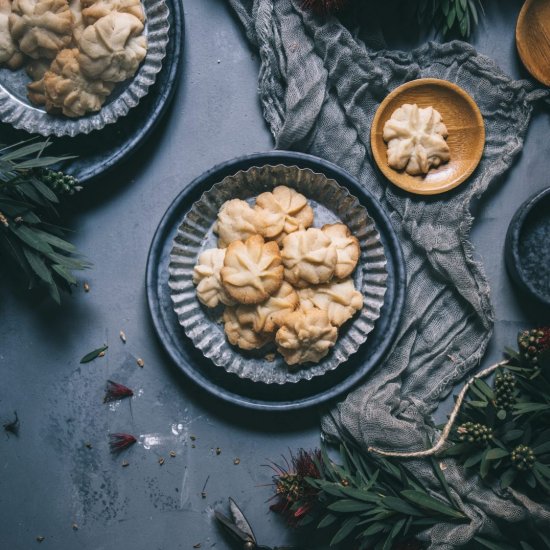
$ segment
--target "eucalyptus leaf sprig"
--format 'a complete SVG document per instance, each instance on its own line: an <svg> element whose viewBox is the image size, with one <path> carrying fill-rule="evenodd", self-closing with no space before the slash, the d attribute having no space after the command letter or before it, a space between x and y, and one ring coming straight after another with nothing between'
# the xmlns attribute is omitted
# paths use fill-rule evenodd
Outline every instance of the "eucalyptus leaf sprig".
<svg viewBox="0 0 550 550"><path fill-rule="evenodd" d="M62 195L73 194L81 189L76 179L60 172L53 171L51 167L72 157L57 157L44 155L45 150L51 145L50 141L37 141L31 140L8 146L0 146L0 259L0 265L4 267L10 262L17 268L31 289L41 284L46 286L50 295L56 302L60 303L60 289L68 289L77 283L73 271L89 268L91 264L77 254L76 248L64 238L67 231L55 223L59 217L56 208Z"/></svg>
<svg viewBox="0 0 550 550"><path fill-rule="evenodd" d="M439 522L463 522L469 520L454 500L438 462L430 458L436 476L440 481L441 494L436 497L398 463L360 451L350 443L343 442L340 447L340 465L330 459L325 447L313 452L302 451L295 457L291 457L292 467L285 469L279 467L274 478L277 502L270 508L284 514L292 525L304 526L315 522L317 528L328 531L327 538L331 547L360 549L375 548L391 549L396 544L411 539L420 532ZM300 474L308 471L316 473L314 477Z"/></svg>
<svg viewBox="0 0 550 550"><path fill-rule="evenodd" d="M442 36L447 37L453 34L457 35L465 39L469 38L472 32L479 22L480 14L483 14L483 6L480 0L417 0L417 18L420 25L427 26L433 26Z"/></svg>
<svg viewBox="0 0 550 550"><path fill-rule="evenodd" d="M518 351L507 349L508 363L497 370L492 386L478 378L470 388L470 394L463 404L458 418L457 427L452 436L454 445L447 449L446 456L456 456L466 468L476 469L482 479L497 479L502 489L512 486L539 500L547 500L550 495L550 326L523 332L518 334Z"/></svg>

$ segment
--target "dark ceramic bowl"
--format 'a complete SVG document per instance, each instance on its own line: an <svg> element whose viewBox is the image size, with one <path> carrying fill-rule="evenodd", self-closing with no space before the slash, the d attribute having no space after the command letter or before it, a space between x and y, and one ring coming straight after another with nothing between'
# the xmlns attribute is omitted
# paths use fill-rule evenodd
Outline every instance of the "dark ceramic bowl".
<svg viewBox="0 0 550 550"><path fill-rule="evenodd" d="M529 199L518 209L511 222L507 233L505 247L505 258L508 271L511 277L522 290L544 304L550 306L550 187L536 194Z"/></svg>

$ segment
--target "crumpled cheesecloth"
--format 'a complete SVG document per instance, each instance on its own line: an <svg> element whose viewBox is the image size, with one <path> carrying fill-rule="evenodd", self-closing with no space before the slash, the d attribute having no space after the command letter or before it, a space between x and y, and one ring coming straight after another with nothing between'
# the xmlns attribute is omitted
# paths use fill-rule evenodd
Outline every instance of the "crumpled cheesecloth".
<svg viewBox="0 0 550 550"><path fill-rule="evenodd" d="M373 50L353 35L336 18L320 18L300 8L301 0L229 0L246 29L247 37L260 56L259 93L265 116L279 149L301 150L334 162L355 176L382 204L389 215L403 247L408 275L408 294L399 334L387 359L332 412L339 429L350 435L363 449L373 446L387 450L414 451L425 449L427 440L436 440L438 435L430 416L455 385L478 367L492 333L493 315L486 275L474 256L468 237L473 220L469 209L472 199L479 196L508 169L521 150L534 102L548 94L525 81L513 81L492 61L464 42L429 43L411 52ZM378 105L390 91L402 83L422 77L442 78L458 84L477 101L486 124L486 144L483 159L471 179L453 192L429 198L402 193L376 173L370 149L370 126ZM496 534L494 519L517 522L528 518L542 523L542 530L550 533L550 512L517 492L488 487L448 458L445 474L454 496L471 521L462 524L440 523L421 535L431 549L451 549L468 543L476 534ZM430 490L440 488L429 461L408 459L403 462ZM338 434L330 416L323 421L324 434Z"/></svg>

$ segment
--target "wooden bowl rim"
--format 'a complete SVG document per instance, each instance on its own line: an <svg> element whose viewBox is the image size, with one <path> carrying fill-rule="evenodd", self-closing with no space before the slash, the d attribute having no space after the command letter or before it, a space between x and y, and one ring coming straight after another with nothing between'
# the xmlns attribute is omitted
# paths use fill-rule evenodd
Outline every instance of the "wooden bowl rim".
<svg viewBox="0 0 550 550"><path fill-rule="evenodd" d="M545 86L550 86L550 70L547 75L539 70L539 64L532 62L532 58L528 55L530 50L520 43L522 38L527 35L528 31L525 30L525 20L528 12L536 2L536 0L526 0L523 5L518 16L515 33L516 47L520 58L524 66L533 78L534 78Z"/></svg>
<svg viewBox="0 0 550 550"><path fill-rule="evenodd" d="M405 83L392 90L385 98L379 106L375 114L371 127L371 148L375 161L383 175L393 184L408 192L421 195L434 195L447 192L457 187L470 177L479 164L483 155L486 134L484 120L478 105L467 92L455 83L443 79L431 78L420 78ZM438 187L428 188L421 188L404 184L400 179L405 172L399 172L389 167L387 163L387 154L380 158L380 152L375 145L376 136L381 117L385 111L387 106L393 99L409 89L429 84L449 89L463 98L469 106L475 117L481 133L480 141L481 141L476 160L457 178L449 182L443 183Z"/></svg>

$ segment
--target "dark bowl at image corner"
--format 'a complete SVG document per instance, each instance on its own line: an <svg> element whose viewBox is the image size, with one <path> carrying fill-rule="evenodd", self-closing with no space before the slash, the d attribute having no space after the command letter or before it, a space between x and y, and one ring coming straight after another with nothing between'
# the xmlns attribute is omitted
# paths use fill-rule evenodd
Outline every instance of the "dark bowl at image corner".
<svg viewBox="0 0 550 550"><path fill-rule="evenodd" d="M544 255L544 245L548 251L550 244L550 186L537 193L522 204L513 217L508 229L505 244L505 260L508 272L510 276L520 289L543 304L550 307L550 282L548 275L550 268L548 254ZM542 268L539 273L532 268L538 265Z"/></svg>

